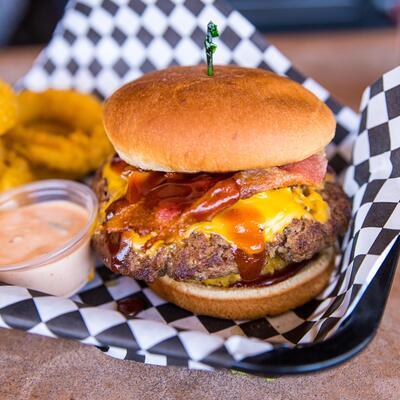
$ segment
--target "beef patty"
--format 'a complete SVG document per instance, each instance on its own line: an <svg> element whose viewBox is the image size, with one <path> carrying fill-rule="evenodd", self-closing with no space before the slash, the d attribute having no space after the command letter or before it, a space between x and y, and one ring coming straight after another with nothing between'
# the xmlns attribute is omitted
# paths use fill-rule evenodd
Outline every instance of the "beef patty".
<svg viewBox="0 0 400 400"><path fill-rule="evenodd" d="M150 282L163 275L167 275L176 280L198 280L211 279L239 273L239 269L235 259L235 248L223 238L216 234L205 235L199 232L192 232L189 237L178 242L162 245L150 255L127 246L123 249L123 259L118 262L113 261L108 243L116 238L111 234L107 239L107 234L99 228L94 235L94 245L107 266L114 271L133 278ZM311 219L294 219L281 233L276 236L274 241L266 244L267 257L274 257L278 256L288 263L297 262L309 259L324 248L334 245L338 236L344 234L350 218L351 212L350 202L340 186L332 182L326 182L324 189L320 191L323 198L328 204L330 209L330 217L327 222L323 224ZM95 181L95 189L101 202L107 199L107 182L103 177Z"/></svg>

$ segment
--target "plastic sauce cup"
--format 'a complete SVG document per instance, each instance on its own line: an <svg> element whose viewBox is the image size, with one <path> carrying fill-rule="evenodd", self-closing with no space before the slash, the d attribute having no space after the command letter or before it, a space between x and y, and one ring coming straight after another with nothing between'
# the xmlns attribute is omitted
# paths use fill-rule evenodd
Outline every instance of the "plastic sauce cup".
<svg viewBox="0 0 400 400"><path fill-rule="evenodd" d="M16 188L0 195L0 212L18 208L29 205L46 202L63 201L69 202L82 208L87 214L87 220L82 229L64 244L51 250L45 254L39 255L31 259L14 264L0 265L0 281L5 283L37 290L49 294L68 297L75 293L87 283L93 271L95 263L90 243L92 231L96 219L98 208L98 202L94 193L89 187L76 182L65 180L43 180ZM21 246L25 245L22 240Z"/></svg>

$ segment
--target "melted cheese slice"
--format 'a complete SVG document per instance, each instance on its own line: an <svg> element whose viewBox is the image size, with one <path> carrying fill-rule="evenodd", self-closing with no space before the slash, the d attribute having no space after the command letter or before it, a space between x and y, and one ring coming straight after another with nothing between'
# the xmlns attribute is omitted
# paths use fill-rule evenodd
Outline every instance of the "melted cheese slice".
<svg viewBox="0 0 400 400"><path fill-rule="evenodd" d="M318 192L309 188L307 195L298 187L269 190L259 193L247 199L240 200L234 205L221 212L210 221L201 222L191 226L187 233L187 236L194 231L218 234L233 245L247 251L250 254L259 251L257 247L253 248L255 241L251 242L251 236L255 236L253 227L256 226L265 243L273 241L276 235L280 233L295 219L307 218L315 220L321 223L325 223L329 217L329 207ZM232 217L234 216L236 220L233 227ZM250 224L250 229L245 226Z"/></svg>

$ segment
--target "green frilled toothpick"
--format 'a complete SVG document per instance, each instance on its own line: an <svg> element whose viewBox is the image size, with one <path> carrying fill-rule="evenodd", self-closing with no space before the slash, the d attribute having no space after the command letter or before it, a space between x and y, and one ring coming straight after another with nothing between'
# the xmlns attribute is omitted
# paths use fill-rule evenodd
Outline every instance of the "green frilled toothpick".
<svg viewBox="0 0 400 400"><path fill-rule="evenodd" d="M207 67L207 72L208 76L212 76L214 72L213 69L213 55L217 49L217 45L213 42L213 38L215 38L219 36L219 31L218 33L217 25L210 21L207 26L207 33L204 41L205 51L206 49Z"/></svg>

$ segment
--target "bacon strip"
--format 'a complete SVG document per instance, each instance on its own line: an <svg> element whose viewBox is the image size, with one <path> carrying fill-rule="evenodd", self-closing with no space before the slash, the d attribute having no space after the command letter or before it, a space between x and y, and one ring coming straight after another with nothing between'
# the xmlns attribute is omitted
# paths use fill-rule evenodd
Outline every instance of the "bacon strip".
<svg viewBox="0 0 400 400"><path fill-rule="evenodd" d="M243 171L236 173L233 177L240 189L240 198L244 199L250 197L254 194L272 189L296 185L310 185L317 186L322 183L326 173L327 165L326 157L322 154L318 154L296 163L290 164L280 167L274 167L266 169L250 170Z"/></svg>
<svg viewBox="0 0 400 400"><path fill-rule="evenodd" d="M326 158L324 153L320 153L309 157L302 161L290 164L280 167L280 168L289 173L301 175L304 179L304 184L309 185L317 185L321 183L324 179L327 170L327 166L328 162Z"/></svg>

